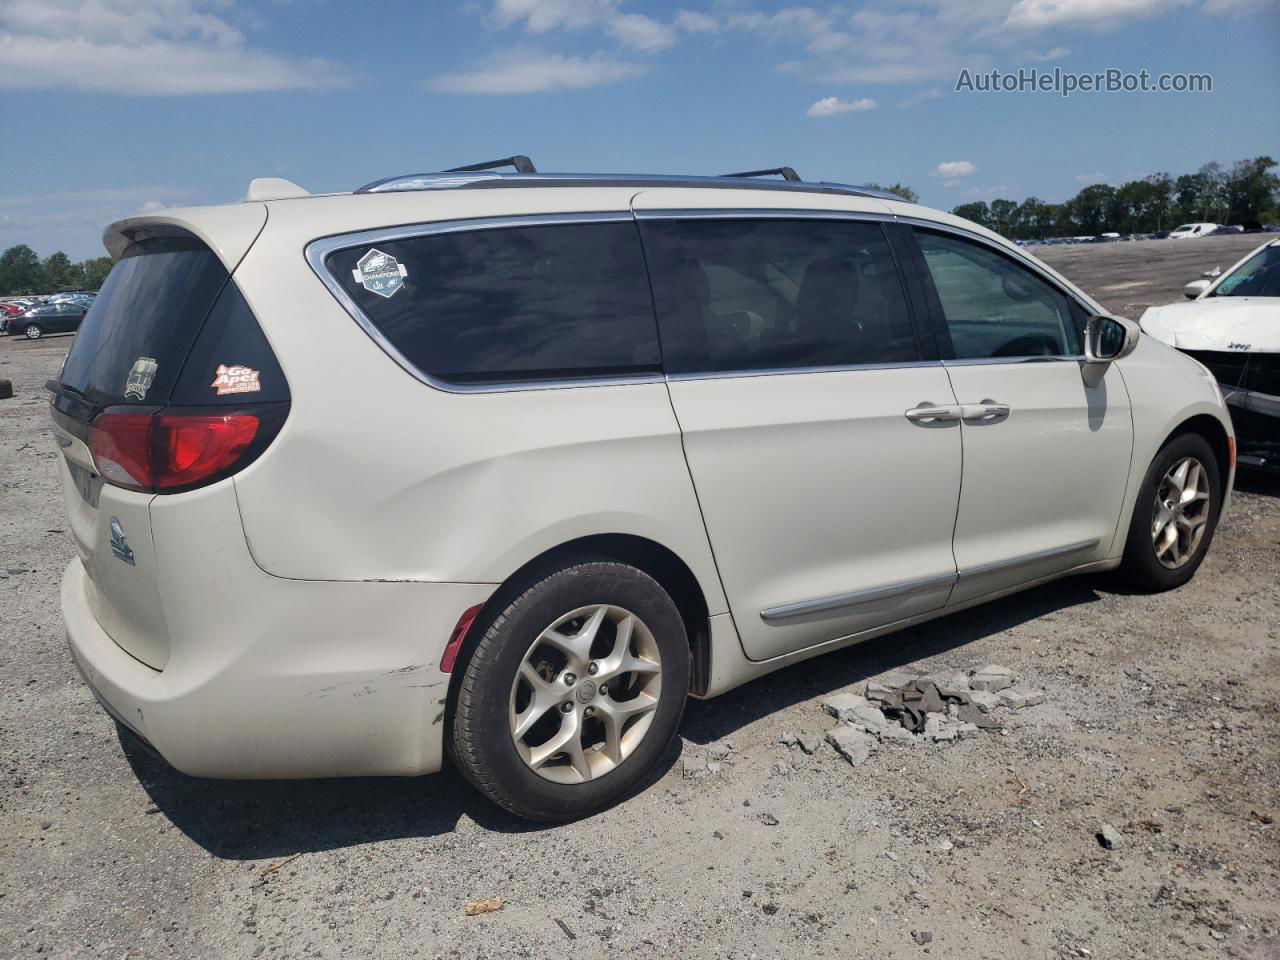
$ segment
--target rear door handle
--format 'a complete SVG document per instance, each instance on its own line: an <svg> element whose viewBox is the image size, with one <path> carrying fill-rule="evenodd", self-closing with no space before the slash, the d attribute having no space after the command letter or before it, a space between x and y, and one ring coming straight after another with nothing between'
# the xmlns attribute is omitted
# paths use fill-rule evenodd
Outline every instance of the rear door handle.
<svg viewBox="0 0 1280 960"><path fill-rule="evenodd" d="M961 419L968 421L992 421L1006 418L1012 413L1009 405L990 400L984 400L978 404L961 404Z"/></svg>
<svg viewBox="0 0 1280 960"><path fill-rule="evenodd" d="M958 405L936 405L924 403L914 408L908 409L904 414L908 420L915 422L936 422L955 421L961 419L962 413L962 407Z"/></svg>

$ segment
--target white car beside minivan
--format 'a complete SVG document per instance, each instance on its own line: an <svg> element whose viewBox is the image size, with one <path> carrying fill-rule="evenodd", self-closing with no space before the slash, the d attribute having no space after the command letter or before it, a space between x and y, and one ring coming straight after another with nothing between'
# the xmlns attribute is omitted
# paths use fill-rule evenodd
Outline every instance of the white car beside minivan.
<svg viewBox="0 0 1280 960"><path fill-rule="evenodd" d="M1190 580L1207 551L1235 474L1232 429L1216 382L1200 365L1107 312L1063 277L990 230L875 190L787 179L538 174L523 157L512 175L476 168L382 180L348 194L312 196L285 180L254 181L244 203L154 212L111 225L104 240L116 263L50 388L66 503L78 551L63 577L62 605L72 656L104 708L180 770L199 777L272 778L427 774L451 760L489 798L524 817L563 821L625 798L668 751L688 696L709 698L784 666L1068 574L1120 569L1140 590L1170 589Z"/></svg>
<svg viewBox="0 0 1280 960"><path fill-rule="evenodd" d="M1168 239L1183 239L1198 238L1210 235L1218 228L1218 224L1203 222L1181 225L1169 233Z"/></svg>

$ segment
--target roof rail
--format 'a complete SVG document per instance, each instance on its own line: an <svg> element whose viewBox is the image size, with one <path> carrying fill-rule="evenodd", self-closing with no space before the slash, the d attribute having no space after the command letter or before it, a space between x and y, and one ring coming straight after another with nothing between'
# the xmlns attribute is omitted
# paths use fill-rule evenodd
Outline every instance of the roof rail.
<svg viewBox="0 0 1280 960"><path fill-rule="evenodd" d="M784 179L790 181L801 181L801 178L791 166L782 166L781 167L732 173L720 175L727 178L750 178L780 175Z"/></svg>
<svg viewBox="0 0 1280 960"><path fill-rule="evenodd" d="M528 156L522 155L513 155L513 156L496 160L465 165L446 169L444 172L467 172L491 170L511 165L519 173L537 173L535 166Z"/></svg>

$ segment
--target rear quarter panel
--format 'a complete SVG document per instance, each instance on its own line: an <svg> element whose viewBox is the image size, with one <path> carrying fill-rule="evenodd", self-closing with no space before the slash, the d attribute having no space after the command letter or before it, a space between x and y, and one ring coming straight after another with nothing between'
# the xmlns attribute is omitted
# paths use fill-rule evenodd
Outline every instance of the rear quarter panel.
<svg viewBox="0 0 1280 960"><path fill-rule="evenodd" d="M350 317L312 271L303 254L307 244L321 236L407 223L538 211L535 201L553 210L628 210L631 192L614 189L578 191L479 191L468 194L399 194L273 202L268 226L235 275L284 369L293 398L290 417L270 450L234 479L244 527L255 562L275 576L312 580L406 580L498 583L540 553L578 537L606 533L632 534L658 542L680 556L698 578L712 615L727 609L681 447L679 430L664 382L486 393L452 393L424 384L399 367Z"/></svg>

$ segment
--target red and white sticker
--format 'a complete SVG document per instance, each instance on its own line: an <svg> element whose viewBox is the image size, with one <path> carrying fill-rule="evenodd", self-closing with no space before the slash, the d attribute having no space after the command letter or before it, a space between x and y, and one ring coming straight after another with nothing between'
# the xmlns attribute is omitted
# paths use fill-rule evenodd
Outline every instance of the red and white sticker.
<svg viewBox="0 0 1280 960"><path fill-rule="evenodd" d="M259 371L242 365L224 365L220 364L217 368L215 379L211 385L216 391L216 395L237 394L259 392L261 388Z"/></svg>

